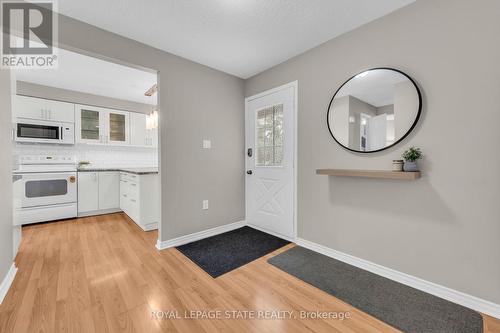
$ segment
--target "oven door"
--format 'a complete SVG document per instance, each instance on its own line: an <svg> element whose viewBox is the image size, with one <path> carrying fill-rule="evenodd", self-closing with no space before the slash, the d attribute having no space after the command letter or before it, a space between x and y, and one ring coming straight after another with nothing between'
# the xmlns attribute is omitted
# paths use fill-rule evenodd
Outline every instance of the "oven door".
<svg viewBox="0 0 500 333"><path fill-rule="evenodd" d="M15 183L16 192L20 194L16 196L19 198L21 208L26 208L33 207L74 203L77 201L77 185L75 172L66 172L64 173L34 173L20 174L16 175L18 178Z"/></svg>
<svg viewBox="0 0 500 333"><path fill-rule="evenodd" d="M62 140L62 124L53 122L45 121L18 120L16 124L16 141L21 142L49 143L60 143Z"/></svg>

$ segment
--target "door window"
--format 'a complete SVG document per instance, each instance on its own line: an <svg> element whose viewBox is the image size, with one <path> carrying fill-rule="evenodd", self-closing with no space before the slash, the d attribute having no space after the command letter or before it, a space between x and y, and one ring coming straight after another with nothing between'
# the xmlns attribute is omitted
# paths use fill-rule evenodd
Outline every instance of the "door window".
<svg viewBox="0 0 500 333"><path fill-rule="evenodd" d="M257 110L256 121L256 155L255 164L260 167L264 166L271 167L282 166L283 160L283 104L278 104L263 109Z"/></svg>
<svg viewBox="0 0 500 333"><path fill-rule="evenodd" d="M27 198L34 198L51 196L55 196L66 195L68 192L68 181L64 179L55 179L53 180L41 180L27 181L25 184L25 194Z"/></svg>

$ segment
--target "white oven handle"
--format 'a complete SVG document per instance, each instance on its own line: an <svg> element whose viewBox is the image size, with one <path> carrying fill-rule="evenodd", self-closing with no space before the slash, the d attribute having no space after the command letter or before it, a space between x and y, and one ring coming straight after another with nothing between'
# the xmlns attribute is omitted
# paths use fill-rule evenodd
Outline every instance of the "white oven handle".
<svg viewBox="0 0 500 333"><path fill-rule="evenodd" d="M14 175L19 177L13 181L20 181L24 182L31 181L56 180L60 179L64 179L69 181L69 185L76 185L77 179L77 172L71 172L60 173L53 172L55 173L28 173L18 174Z"/></svg>

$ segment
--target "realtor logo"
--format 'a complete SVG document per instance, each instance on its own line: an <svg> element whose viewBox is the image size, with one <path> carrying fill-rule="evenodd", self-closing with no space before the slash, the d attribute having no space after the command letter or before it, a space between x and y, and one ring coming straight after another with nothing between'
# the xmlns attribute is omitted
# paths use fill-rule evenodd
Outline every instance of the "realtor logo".
<svg viewBox="0 0 500 333"><path fill-rule="evenodd" d="M1 1L2 35L1 67L12 68L39 68L44 69L57 67L57 58L55 45L57 33L57 14L54 13L54 1L25 2Z"/></svg>

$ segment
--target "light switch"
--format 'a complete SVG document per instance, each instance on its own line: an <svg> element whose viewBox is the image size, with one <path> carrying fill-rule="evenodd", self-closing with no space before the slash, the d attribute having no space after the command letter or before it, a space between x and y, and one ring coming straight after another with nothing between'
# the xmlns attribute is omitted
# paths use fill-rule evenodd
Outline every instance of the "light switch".
<svg viewBox="0 0 500 333"><path fill-rule="evenodd" d="M206 149L211 149L211 141L209 140L203 140L203 148Z"/></svg>
<svg viewBox="0 0 500 333"><path fill-rule="evenodd" d="M208 210L209 208L209 201L207 200L203 200L202 205L203 210Z"/></svg>

